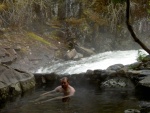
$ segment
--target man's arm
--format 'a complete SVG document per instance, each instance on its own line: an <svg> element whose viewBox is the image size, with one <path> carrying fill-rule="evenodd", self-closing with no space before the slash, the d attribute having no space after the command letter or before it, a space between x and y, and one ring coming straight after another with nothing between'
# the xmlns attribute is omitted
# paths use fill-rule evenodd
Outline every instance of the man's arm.
<svg viewBox="0 0 150 113"><path fill-rule="evenodd" d="M65 96L60 96L50 99L43 101L42 101L38 103L43 103L48 102L54 100L61 99L73 96L74 95L69 95Z"/></svg>
<svg viewBox="0 0 150 113"><path fill-rule="evenodd" d="M40 95L41 96L42 96L56 92L59 92L60 88L60 86L56 87L54 90L50 91L49 91Z"/></svg>
<svg viewBox="0 0 150 113"><path fill-rule="evenodd" d="M49 94L56 92L55 88L54 90L46 92L40 95L41 96L43 96Z"/></svg>
<svg viewBox="0 0 150 113"><path fill-rule="evenodd" d="M38 98L33 101L30 102L36 102L46 98L47 96L51 96L55 95L51 93L59 92L60 86L59 86L54 89L54 90L46 92L46 93L41 94L39 98Z"/></svg>
<svg viewBox="0 0 150 113"><path fill-rule="evenodd" d="M64 96L60 96L50 99L49 99L45 101L41 101L40 103L43 103L48 102L54 100L61 99L73 96L75 92L75 90L73 88L69 95Z"/></svg>

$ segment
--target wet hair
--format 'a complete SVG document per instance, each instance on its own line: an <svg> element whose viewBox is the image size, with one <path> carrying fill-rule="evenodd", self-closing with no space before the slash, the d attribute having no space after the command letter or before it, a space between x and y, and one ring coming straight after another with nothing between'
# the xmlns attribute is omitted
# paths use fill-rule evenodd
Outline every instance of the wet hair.
<svg viewBox="0 0 150 113"><path fill-rule="evenodd" d="M67 81L69 84L69 81L67 77L64 77L59 80L61 81Z"/></svg>

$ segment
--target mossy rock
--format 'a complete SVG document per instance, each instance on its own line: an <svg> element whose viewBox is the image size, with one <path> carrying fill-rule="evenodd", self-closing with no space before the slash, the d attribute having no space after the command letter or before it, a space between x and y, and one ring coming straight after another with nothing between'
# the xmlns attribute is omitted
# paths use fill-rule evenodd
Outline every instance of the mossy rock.
<svg viewBox="0 0 150 113"><path fill-rule="evenodd" d="M150 55L148 55L142 59L142 62L146 62L150 61Z"/></svg>
<svg viewBox="0 0 150 113"><path fill-rule="evenodd" d="M40 42L50 46L52 48L57 49L57 47L53 44L48 41L47 41L41 37L32 32L30 32L26 34L28 35L28 36Z"/></svg>

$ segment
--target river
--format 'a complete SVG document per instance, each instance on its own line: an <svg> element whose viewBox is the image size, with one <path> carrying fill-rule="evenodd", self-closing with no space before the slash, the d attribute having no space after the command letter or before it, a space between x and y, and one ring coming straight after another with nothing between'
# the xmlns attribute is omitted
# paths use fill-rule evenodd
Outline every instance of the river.
<svg viewBox="0 0 150 113"><path fill-rule="evenodd" d="M142 50L126 50L128 51L110 51L102 53L97 54L89 57L83 58L77 61L71 61L55 62L53 65L45 67L41 67L34 73L50 73L54 72L58 74L75 74L85 72L89 69L91 70L100 69L105 69L114 64L121 64L126 65L131 64L138 61L137 60L137 59L139 51L140 51L141 54L146 54L146 52Z"/></svg>

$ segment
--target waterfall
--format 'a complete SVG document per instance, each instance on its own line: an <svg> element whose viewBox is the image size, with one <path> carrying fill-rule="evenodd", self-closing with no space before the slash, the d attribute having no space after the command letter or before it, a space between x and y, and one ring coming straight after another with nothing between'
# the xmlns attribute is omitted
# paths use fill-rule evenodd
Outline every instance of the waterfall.
<svg viewBox="0 0 150 113"><path fill-rule="evenodd" d="M131 64L137 62L138 52L140 50L129 50L127 51L110 51L102 53L97 54L90 57L79 59L81 60L75 61L67 61L55 63L56 64L46 67L42 67L37 70L36 73L50 73L54 72L58 74L75 74L85 72L89 69L91 70L100 69L105 69L114 64L121 64L126 65ZM141 51L145 54L148 54L144 51Z"/></svg>

